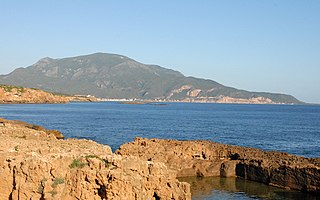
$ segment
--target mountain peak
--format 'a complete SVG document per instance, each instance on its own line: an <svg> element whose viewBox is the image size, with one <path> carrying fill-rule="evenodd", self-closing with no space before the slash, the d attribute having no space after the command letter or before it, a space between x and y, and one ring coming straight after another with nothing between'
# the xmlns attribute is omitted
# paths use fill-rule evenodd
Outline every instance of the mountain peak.
<svg viewBox="0 0 320 200"><path fill-rule="evenodd" d="M49 57L45 57L41 59L36 63L40 63L47 64L55 59Z"/></svg>

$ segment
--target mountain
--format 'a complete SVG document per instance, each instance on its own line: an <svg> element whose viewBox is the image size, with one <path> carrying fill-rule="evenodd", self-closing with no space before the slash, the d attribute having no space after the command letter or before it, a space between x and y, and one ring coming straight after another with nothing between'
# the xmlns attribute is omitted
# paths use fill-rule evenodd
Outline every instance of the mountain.
<svg viewBox="0 0 320 200"><path fill-rule="evenodd" d="M292 96L283 94L256 92L251 92L243 90L239 90L231 87L227 87L214 81L210 80L184 76L182 73L155 65L149 65L143 64L125 56L113 54L101 53L61 59L43 58L36 63L26 68L18 68L9 74L0 76L0 83L5 84L17 85L27 87L37 88L52 92L69 94L73 95L80 94L87 94L102 98L124 98L147 99L179 100L184 101L203 101L233 103L279 103L296 104L303 103Z"/></svg>

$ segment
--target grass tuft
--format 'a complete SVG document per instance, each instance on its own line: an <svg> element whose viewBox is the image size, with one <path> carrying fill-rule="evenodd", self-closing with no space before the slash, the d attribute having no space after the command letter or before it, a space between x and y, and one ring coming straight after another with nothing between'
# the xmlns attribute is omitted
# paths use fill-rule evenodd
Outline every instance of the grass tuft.
<svg viewBox="0 0 320 200"><path fill-rule="evenodd" d="M54 188L56 188L59 184L63 184L64 183L64 179L62 178L55 178L51 186Z"/></svg>
<svg viewBox="0 0 320 200"><path fill-rule="evenodd" d="M73 161L69 166L71 169L76 168L82 168L88 163L85 163L78 159L74 159Z"/></svg>

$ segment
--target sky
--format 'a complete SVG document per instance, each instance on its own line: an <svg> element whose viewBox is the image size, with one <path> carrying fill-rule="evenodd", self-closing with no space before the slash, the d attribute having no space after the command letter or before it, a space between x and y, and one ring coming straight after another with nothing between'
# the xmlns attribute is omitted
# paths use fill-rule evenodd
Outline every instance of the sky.
<svg viewBox="0 0 320 200"><path fill-rule="evenodd" d="M7 74L19 67L28 67L44 57L60 58L91 54L97 52L114 53L124 55L146 64L155 64L182 72L184 75L215 80L224 85L246 90L283 93L290 94L303 101L311 103L320 103L320 0L302 0L260 0L160 0L156 1L146 0L80 0L76 1L56 0L0 0L0 74Z"/></svg>

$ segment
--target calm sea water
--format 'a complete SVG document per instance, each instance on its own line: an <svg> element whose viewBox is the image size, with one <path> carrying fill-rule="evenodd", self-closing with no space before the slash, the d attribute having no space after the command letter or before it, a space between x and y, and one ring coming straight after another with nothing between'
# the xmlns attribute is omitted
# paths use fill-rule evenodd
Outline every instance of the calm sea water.
<svg viewBox="0 0 320 200"><path fill-rule="evenodd" d="M229 144L252 147L268 150L277 150L308 157L320 157L320 106L286 105L252 105L218 104L179 103L132 105L110 102L102 102L100 103L42 104L33 105L24 104L0 105L0 116L9 119L16 119L44 126L47 128L60 130L67 138L71 137L91 139L101 143L110 145L114 150L124 143L132 140L136 137L181 139L185 140L204 139Z"/></svg>
<svg viewBox="0 0 320 200"><path fill-rule="evenodd" d="M101 102L97 103L44 104L31 105L25 104L0 105L0 117L11 119L16 119L43 126L49 129L56 129L60 131L68 138L73 137L91 139L111 146L114 151L122 144L131 141L136 137L157 138L166 138L184 140L204 139L229 144L259 148L265 150L274 150L288 152L292 154L308 157L320 157L320 106L302 105L254 105L220 104L177 103L159 104L129 105L112 102ZM241 193L231 192L227 199L238 199L240 195L247 197ZM216 197L209 195L201 199L213 199L227 193L217 193Z"/></svg>

